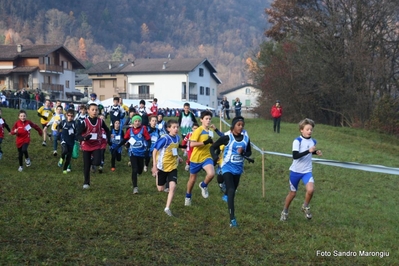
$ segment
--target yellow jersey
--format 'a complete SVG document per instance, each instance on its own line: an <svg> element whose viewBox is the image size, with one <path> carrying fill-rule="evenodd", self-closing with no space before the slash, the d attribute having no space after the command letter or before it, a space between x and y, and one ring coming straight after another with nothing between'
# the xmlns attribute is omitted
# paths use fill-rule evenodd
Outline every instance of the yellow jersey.
<svg viewBox="0 0 399 266"><path fill-rule="evenodd" d="M208 158L212 159L211 153L210 152L210 148L212 144L207 144L203 146L194 147L191 155L190 162L197 163L202 163ZM200 126L193 132L190 138L190 141L197 142L202 142L206 141L209 137L209 130L207 130L202 126Z"/></svg>
<svg viewBox="0 0 399 266"><path fill-rule="evenodd" d="M40 123L44 125L46 124L52 119L53 115L52 109L50 107L48 108L43 107L45 106L41 106L38 110L37 112L41 115L39 116L43 116L47 118L47 120L41 117L40 122Z"/></svg>
<svg viewBox="0 0 399 266"><path fill-rule="evenodd" d="M179 136L163 135L155 144L154 149L157 149L156 160L157 169L161 170L164 172L170 172L177 169L178 163L178 154L179 140L180 140Z"/></svg>

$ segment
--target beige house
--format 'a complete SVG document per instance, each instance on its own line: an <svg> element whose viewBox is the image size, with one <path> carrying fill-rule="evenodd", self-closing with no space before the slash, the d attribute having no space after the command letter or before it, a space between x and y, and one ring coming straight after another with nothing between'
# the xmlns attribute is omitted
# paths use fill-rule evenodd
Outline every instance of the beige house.
<svg viewBox="0 0 399 266"><path fill-rule="evenodd" d="M75 69L84 69L83 64L69 52L66 48L61 45L0 45L0 90L11 90L15 91L21 89L38 89L48 94L51 98L63 100L71 99L75 96L82 96L79 91L75 90Z"/></svg>
<svg viewBox="0 0 399 266"><path fill-rule="evenodd" d="M92 67L87 71L89 79L93 80L92 81L92 92L96 93L99 100L102 101L109 98L117 96L119 97L126 98L126 86L127 78L125 74L122 70L130 63L127 61L110 61L108 62L102 62L98 63Z"/></svg>
<svg viewBox="0 0 399 266"><path fill-rule="evenodd" d="M255 85L249 84L242 84L242 85L226 90L220 93L221 97L221 98L226 97L230 104L231 109L234 104L237 97L239 98L242 104L242 109L251 109L258 106L257 98L258 98L260 93L259 88L258 89Z"/></svg>

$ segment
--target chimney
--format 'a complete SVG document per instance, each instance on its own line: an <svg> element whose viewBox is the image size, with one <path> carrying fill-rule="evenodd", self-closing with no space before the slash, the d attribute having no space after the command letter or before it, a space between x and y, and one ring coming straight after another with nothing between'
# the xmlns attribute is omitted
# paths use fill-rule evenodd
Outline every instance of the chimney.
<svg viewBox="0 0 399 266"><path fill-rule="evenodd" d="M108 66L110 70L112 67L111 63L110 62Z"/></svg>
<svg viewBox="0 0 399 266"><path fill-rule="evenodd" d="M131 64L133 67L135 64L135 62L133 60Z"/></svg>
<svg viewBox="0 0 399 266"><path fill-rule="evenodd" d="M18 44L17 47L17 52L20 53L21 53L23 49L23 45L22 44Z"/></svg>
<svg viewBox="0 0 399 266"><path fill-rule="evenodd" d="M163 65L162 69L166 69L166 66L167 62L164 62Z"/></svg>

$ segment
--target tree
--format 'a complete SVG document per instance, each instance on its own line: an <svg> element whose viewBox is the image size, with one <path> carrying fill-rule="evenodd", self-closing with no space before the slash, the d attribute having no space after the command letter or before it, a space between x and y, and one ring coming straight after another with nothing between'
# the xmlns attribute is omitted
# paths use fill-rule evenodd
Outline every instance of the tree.
<svg viewBox="0 0 399 266"><path fill-rule="evenodd" d="M10 32L6 32L8 33L6 34L4 44L8 45L9 44L13 44L13 40L12 39L11 34Z"/></svg>
<svg viewBox="0 0 399 266"><path fill-rule="evenodd" d="M85 40L84 38L80 38L79 41L79 59L83 60L87 60L87 56Z"/></svg>
<svg viewBox="0 0 399 266"><path fill-rule="evenodd" d="M141 26L141 38L142 42L148 42L150 38L150 32L148 27L146 23L143 23Z"/></svg>
<svg viewBox="0 0 399 266"><path fill-rule="evenodd" d="M113 54L112 55L112 60L115 61L121 61L123 57L122 47L120 46L118 46L115 50Z"/></svg>
<svg viewBox="0 0 399 266"><path fill-rule="evenodd" d="M347 1L327 0L290 0L276 0L269 9L265 10L272 26L265 32L272 45L264 45L260 47L260 58L251 58L257 63L258 69L253 71L252 76L256 77L265 93L269 95L286 95L294 104L295 114L310 114L317 120L334 125L357 125L366 126L372 115L376 105L384 94L398 95L397 71L398 67L398 34L394 31L399 13L394 0L372 1L351 0ZM282 78L281 73L285 73L284 80L277 80ZM298 100L306 102L302 107Z"/></svg>

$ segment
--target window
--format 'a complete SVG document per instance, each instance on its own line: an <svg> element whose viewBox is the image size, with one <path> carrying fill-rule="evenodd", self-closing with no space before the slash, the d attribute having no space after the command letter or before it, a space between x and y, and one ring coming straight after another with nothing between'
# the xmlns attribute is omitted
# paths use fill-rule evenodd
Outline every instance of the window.
<svg viewBox="0 0 399 266"><path fill-rule="evenodd" d="M116 80L113 80L113 87L116 88L117 87L117 83Z"/></svg>
<svg viewBox="0 0 399 266"><path fill-rule="evenodd" d="M139 94L149 94L150 88L148 85L140 85L139 88Z"/></svg>
<svg viewBox="0 0 399 266"><path fill-rule="evenodd" d="M203 68L199 68L199 76L202 77L204 76L204 69Z"/></svg>
<svg viewBox="0 0 399 266"><path fill-rule="evenodd" d="M44 62L46 65L50 65L51 61L50 62L50 57L46 57L48 56L44 57Z"/></svg>
<svg viewBox="0 0 399 266"><path fill-rule="evenodd" d="M216 89L212 88L212 96L216 95L215 94L215 90Z"/></svg>
<svg viewBox="0 0 399 266"><path fill-rule="evenodd" d="M210 88L208 87L206 87L206 95L210 95Z"/></svg>
<svg viewBox="0 0 399 266"><path fill-rule="evenodd" d="M251 103L250 104L250 99L246 99L248 100L245 100L245 105L246 107L250 107Z"/></svg>
<svg viewBox="0 0 399 266"><path fill-rule="evenodd" d="M113 77L116 77L116 74L112 74L109 76Z"/></svg>
<svg viewBox="0 0 399 266"><path fill-rule="evenodd" d="M204 95L204 87L202 86L200 86L200 95Z"/></svg>
<svg viewBox="0 0 399 266"><path fill-rule="evenodd" d="M250 88L246 88L245 93L245 94L250 95L251 93L251 89Z"/></svg>
<svg viewBox="0 0 399 266"><path fill-rule="evenodd" d="M100 88L105 88L105 80L100 80Z"/></svg>
<svg viewBox="0 0 399 266"><path fill-rule="evenodd" d="M102 77L104 75L100 74L97 74L97 77Z"/></svg>
<svg viewBox="0 0 399 266"><path fill-rule="evenodd" d="M68 88L69 88L70 81L68 80L66 80L65 83L65 87Z"/></svg>
<svg viewBox="0 0 399 266"><path fill-rule="evenodd" d="M66 61L62 61L62 65L64 69L68 69L68 62Z"/></svg>

